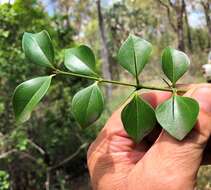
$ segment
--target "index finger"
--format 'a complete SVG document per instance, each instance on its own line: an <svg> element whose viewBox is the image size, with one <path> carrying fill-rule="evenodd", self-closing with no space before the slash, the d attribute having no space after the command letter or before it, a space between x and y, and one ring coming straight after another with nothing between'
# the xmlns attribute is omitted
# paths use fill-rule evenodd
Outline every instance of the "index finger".
<svg viewBox="0 0 211 190"><path fill-rule="evenodd" d="M135 144L127 134L125 130L124 129L121 119L121 110L122 110L124 106L121 106L120 108L115 111L109 119L104 127L101 131L96 139L90 148L89 147L88 157L90 157L91 153L94 152L98 151L102 153L102 152L106 152L109 148L107 147L116 147L116 145L121 146L121 151L123 146L124 150L130 148L128 149L133 148ZM141 97L145 100L155 108L157 105L170 98L171 97L171 93L167 92L153 91L154 92L150 92L141 94ZM112 146L108 145L112 142ZM143 146L143 141L142 144Z"/></svg>
<svg viewBox="0 0 211 190"><path fill-rule="evenodd" d="M124 106L122 106L112 114L112 115L107 122L103 130L106 130L106 133L109 134L114 134L119 133L117 134L121 135L125 137L129 137L128 136L123 127L121 120L121 110L122 110ZM149 92L140 94L141 97L151 105L152 105L153 108L157 108L155 107L171 97L171 92L152 91L151 91Z"/></svg>

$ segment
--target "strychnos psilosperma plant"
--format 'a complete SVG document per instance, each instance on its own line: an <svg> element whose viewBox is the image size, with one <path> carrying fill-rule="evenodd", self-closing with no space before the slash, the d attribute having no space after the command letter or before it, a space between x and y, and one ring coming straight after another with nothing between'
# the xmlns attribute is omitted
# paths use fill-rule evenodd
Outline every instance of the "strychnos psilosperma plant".
<svg viewBox="0 0 211 190"><path fill-rule="evenodd" d="M72 100L72 111L75 118L82 127L87 127L99 118L104 108L104 97L100 86L107 83L115 85L122 85L135 88L129 101L122 110L121 115L121 119L126 132L134 141L138 143L147 135L151 132L158 122L163 129L176 139L181 140L190 132L196 123L199 110L199 105L195 100L188 97L184 97L179 95L182 90L177 89L176 83L184 74L188 70L190 63L188 56L184 53L175 49L168 47L164 49L161 58L162 70L168 79L164 79L168 86L162 88L143 85L139 80L139 76L148 62L152 51L152 45L145 40L134 35L130 35L122 45L119 50L117 58L119 64L131 74L136 80L135 84L118 81L108 80L101 77L96 71L96 62L94 53L87 45L81 45L77 47L65 50L64 63L67 71L64 71L57 67L54 61L54 49L49 35L46 31L42 31L34 34L30 33L24 33L22 43L23 49L26 56L29 60L38 66L50 67L53 73L49 76L42 76L24 82L16 87L13 98L13 104L15 116L18 123L22 123L28 120L32 111L41 100L48 90L52 79L57 75L63 75L79 77L94 81L93 84L83 89L76 93ZM172 93L171 98L161 104L154 110L153 107L138 95L138 90L147 89L164 91L168 91Z"/></svg>

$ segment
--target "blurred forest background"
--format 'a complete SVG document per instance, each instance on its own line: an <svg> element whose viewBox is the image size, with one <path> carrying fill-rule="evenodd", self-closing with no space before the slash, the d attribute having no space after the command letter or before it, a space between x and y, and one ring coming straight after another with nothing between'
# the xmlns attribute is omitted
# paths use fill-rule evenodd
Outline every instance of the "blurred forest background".
<svg viewBox="0 0 211 190"><path fill-rule="evenodd" d="M116 55L121 43L126 39L130 32L146 39L154 45L153 55L150 63L140 78L143 83L163 84L159 81L162 74L159 64L161 51L164 47L169 46L175 47L186 52L190 56L192 64L191 69L181 82L191 83L205 81L202 76L201 66L207 63L207 57L211 44L211 0L103 0L4 0L0 0L0 190L87 190L91 189L87 172L86 159L87 146L94 140L97 134L104 124L109 115L128 94L131 89L108 86L105 90L107 98L107 108L100 120L91 127L82 131L76 124L72 116L70 103L73 95L77 90L87 85L89 81L77 78L57 77L43 101L33 113L31 119L23 125L18 126L15 124L11 101L13 91L18 84L35 76L40 76L50 72L47 68L39 68L25 59L21 46L21 41L24 31L33 32L38 32L44 29L50 33L55 47L57 64L62 66L64 48L69 48L84 43L92 47L96 55L98 70L105 78L127 81L131 80L129 75L120 68L116 61ZM211 170L208 166L200 170L197 190L211 190Z"/></svg>

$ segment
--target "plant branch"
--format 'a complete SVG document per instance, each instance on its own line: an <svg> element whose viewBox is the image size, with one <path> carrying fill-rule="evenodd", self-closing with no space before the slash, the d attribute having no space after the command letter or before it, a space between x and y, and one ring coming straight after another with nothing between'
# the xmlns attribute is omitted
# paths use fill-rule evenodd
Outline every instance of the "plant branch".
<svg viewBox="0 0 211 190"><path fill-rule="evenodd" d="M174 91L170 88L166 88L156 87L147 86L143 85L139 85L138 88L139 89L143 89L154 90L165 91L172 92ZM179 90L180 91L181 93L181 90ZM184 91L182 91L182 92L183 92Z"/></svg>
<svg viewBox="0 0 211 190"><path fill-rule="evenodd" d="M104 79L100 80L99 81L99 82L104 83L109 83L119 85L126 86L135 87L136 89L137 85L136 84L132 84L123 82L117 81L112 80L112 81Z"/></svg>
<svg viewBox="0 0 211 190"><path fill-rule="evenodd" d="M168 0L168 1L170 5L170 6L174 8L175 7L173 3L172 4L171 0Z"/></svg>
<svg viewBox="0 0 211 190"><path fill-rule="evenodd" d="M67 163L74 158L80 153L82 149L86 148L88 145L88 143L84 143L86 144L82 144L73 154L66 158L56 165L49 167L49 171L55 170L56 169L62 166Z"/></svg>
<svg viewBox="0 0 211 190"><path fill-rule="evenodd" d="M40 152L41 155L45 155L46 154L44 150L44 148L43 150L40 146L35 143L30 139L28 139L29 144L33 147L39 152Z"/></svg>
<svg viewBox="0 0 211 190"><path fill-rule="evenodd" d="M46 173L46 177L45 188L46 190L50 190L50 177L51 175L50 170L47 170Z"/></svg>
<svg viewBox="0 0 211 190"><path fill-rule="evenodd" d="M0 155L0 159L3 159L14 153L17 153L19 151L16 149L11 149L13 150L9 150L8 152L5 152Z"/></svg>
<svg viewBox="0 0 211 190"><path fill-rule="evenodd" d="M34 163L38 163L36 158L34 157L30 154L26 152L18 150L19 149L12 149L7 152L1 154L0 156L0 160L6 158L11 155L16 154L20 155L22 158L26 158L31 159L29 160L36 162Z"/></svg>
<svg viewBox="0 0 211 190"><path fill-rule="evenodd" d="M84 78L100 82L101 83L108 83L120 85L124 86L128 86L135 87L136 89L137 85L128 83L120 82L121 81L108 80L96 77L84 75L71 72L63 72L65 71L56 70L56 74L61 74L73 76L78 77Z"/></svg>
<svg viewBox="0 0 211 190"><path fill-rule="evenodd" d="M175 25L172 21L172 20L171 14L170 7L161 0L157 0L162 6L166 8L169 22L171 26L176 33L177 29ZM173 5L170 0L169 2L171 6L172 8L173 6Z"/></svg>
<svg viewBox="0 0 211 190"><path fill-rule="evenodd" d="M137 89L137 90L144 89L155 90L164 91L173 92L173 89L171 88L158 87L154 87L138 84L140 85L135 84L127 83L119 81L109 80L105 79L92 76L89 76L75 73L71 72L67 72L63 71L57 69L55 72L57 74L62 74L72 76L83 78L84 78L100 82L101 83L108 83L118 85L133 87ZM178 90L178 92L186 92L186 90Z"/></svg>

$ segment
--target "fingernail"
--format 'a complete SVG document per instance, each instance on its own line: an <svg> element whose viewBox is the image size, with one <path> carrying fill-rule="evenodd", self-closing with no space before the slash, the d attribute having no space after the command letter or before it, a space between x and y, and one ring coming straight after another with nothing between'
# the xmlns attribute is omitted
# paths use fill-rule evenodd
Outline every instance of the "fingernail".
<svg viewBox="0 0 211 190"><path fill-rule="evenodd" d="M191 96L198 101L199 104L201 109L206 112L209 113L211 113L211 88L209 87L200 87L196 88L193 92Z"/></svg>

